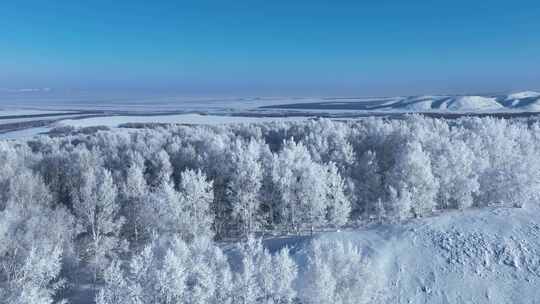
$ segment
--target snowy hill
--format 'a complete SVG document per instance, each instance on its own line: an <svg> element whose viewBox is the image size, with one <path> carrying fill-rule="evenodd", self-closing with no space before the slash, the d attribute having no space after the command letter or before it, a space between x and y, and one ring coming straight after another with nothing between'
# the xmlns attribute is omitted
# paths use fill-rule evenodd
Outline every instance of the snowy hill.
<svg viewBox="0 0 540 304"><path fill-rule="evenodd" d="M532 91L525 91L504 95L433 95L378 98L325 98L318 101L304 101L300 102L299 99L293 101L283 102L281 105L276 102L272 105L262 106L262 108L279 109L312 110L330 110L334 111L345 110L370 111L399 112L443 112L470 113L509 112L531 112L540 111L540 93Z"/></svg>
<svg viewBox="0 0 540 304"><path fill-rule="evenodd" d="M532 91L524 91L526 92L521 92L508 95L502 103L508 107L519 108L528 111L540 111L540 93Z"/></svg>
<svg viewBox="0 0 540 304"><path fill-rule="evenodd" d="M540 93L533 91L522 91L524 92L520 92L511 94L508 95L507 99L511 99L513 100L517 99L534 98L540 97Z"/></svg>
<svg viewBox="0 0 540 304"><path fill-rule="evenodd" d="M366 257L365 282L361 303L531 303L540 298L540 226L537 219L540 211L534 207L532 210L518 209L489 209L451 213L431 218L416 220L404 225L386 225L362 231L326 233L313 237L323 242L331 242L340 240L357 245ZM300 265L305 264L307 241L302 238L295 256ZM300 277L300 282L308 279Z"/></svg>
<svg viewBox="0 0 540 304"><path fill-rule="evenodd" d="M502 105L496 102L495 98L491 98L479 96L462 96L460 97L450 98L445 102L443 103L443 107L440 109L445 109L453 111L489 111L501 109Z"/></svg>
<svg viewBox="0 0 540 304"><path fill-rule="evenodd" d="M494 97L472 96L420 96L416 97L409 97L401 100L387 107L383 108L385 110L399 110L416 111L420 112L425 111L444 111L471 112L480 111L482 112L499 110L505 108L499 103L498 103Z"/></svg>

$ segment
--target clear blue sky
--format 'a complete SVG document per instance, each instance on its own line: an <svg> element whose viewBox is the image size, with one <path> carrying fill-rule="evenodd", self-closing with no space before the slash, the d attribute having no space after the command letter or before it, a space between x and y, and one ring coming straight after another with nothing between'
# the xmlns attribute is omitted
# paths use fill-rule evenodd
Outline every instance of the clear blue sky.
<svg viewBox="0 0 540 304"><path fill-rule="evenodd" d="M434 1L330 1L258 0L214 1L70 0L39 1L3 0L0 4L0 88L50 87L56 89L81 88L95 90L143 90L172 91L182 94L221 95L386 95L440 93L467 93L540 88L540 1L476 1L472 0Z"/></svg>

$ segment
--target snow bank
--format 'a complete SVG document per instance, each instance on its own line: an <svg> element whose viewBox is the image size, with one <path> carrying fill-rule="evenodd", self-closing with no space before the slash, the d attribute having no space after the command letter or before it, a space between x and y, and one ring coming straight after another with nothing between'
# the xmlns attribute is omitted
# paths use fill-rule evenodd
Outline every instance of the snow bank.
<svg viewBox="0 0 540 304"><path fill-rule="evenodd" d="M358 303L531 303L540 298L540 225L537 220L540 211L535 208L531 210L511 209L476 210L465 212L457 212L431 218L417 220L404 225L393 225L381 226L362 231L324 233L313 237L324 242L339 240L350 242L358 246L366 256L368 262L364 273L368 275L362 297ZM305 264L306 250L297 250L295 257L301 267ZM305 240L298 240L307 248ZM299 281L307 280L301 277Z"/></svg>

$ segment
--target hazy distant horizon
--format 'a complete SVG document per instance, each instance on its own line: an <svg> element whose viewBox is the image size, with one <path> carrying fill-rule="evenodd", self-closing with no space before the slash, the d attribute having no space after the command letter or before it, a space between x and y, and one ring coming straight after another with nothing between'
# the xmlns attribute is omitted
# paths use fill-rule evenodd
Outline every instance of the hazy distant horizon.
<svg viewBox="0 0 540 304"><path fill-rule="evenodd" d="M395 94L377 94L346 92L339 92L324 94L287 94L287 92L271 94L241 94L207 93L202 92L196 93L184 93L174 90L160 90L126 89L120 90L110 89L106 90L92 89L66 89L44 88L0 88L0 102L12 100L18 101L47 100L63 100L61 99L80 101L88 100L94 102L111 100L120 101L124 100L128 101L160 99L174 99L181 100L198 99L202 100L211 99L246 99L269 98L378 98L404 96L447 96L457 95L472 96L477 95L481 96L500 95L519 92L530 91L540 92L540 89L532 88L508 89L504 89L493 91L433 92L426 92Z"/></svg>

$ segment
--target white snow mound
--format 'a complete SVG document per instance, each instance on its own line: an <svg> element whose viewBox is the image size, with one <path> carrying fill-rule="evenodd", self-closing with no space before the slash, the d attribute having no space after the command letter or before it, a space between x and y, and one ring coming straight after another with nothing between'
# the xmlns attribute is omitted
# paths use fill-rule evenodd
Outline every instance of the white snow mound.
<svg viewBox="0 0 540 304"><path fill-rule="evenodd" d="M479 96L460 96L458 97L452 98L445 102L441 107L451 111L485 111L498 110L504 107L496 101L496 98Z"/></svg>
<svg viewBox="0 0 540 304"><path fill-rule="evenodd" d="M538 220L540 212L536 207L531 210L501 208L449 213L440 216L413 221L407 224L387 225L360 231L324 233L314 237L324 242L339 240L348 241L359 247L367 259L365 286L362 298L357 303L535 303L540 297L540 224ZM305 250L298 250L295 256L302 268L302 261L305 261ZM300 277L300 281L308 279Z"/></svg>
<svg viewBox="0 0 540 304"><path fill-rule="evenodd" d="M519 92L510 94L507 96L507 100L513 100L529 98L533 98L540 97L540 93L539 92L531 91L522 91L524 92Z"/></svg>

